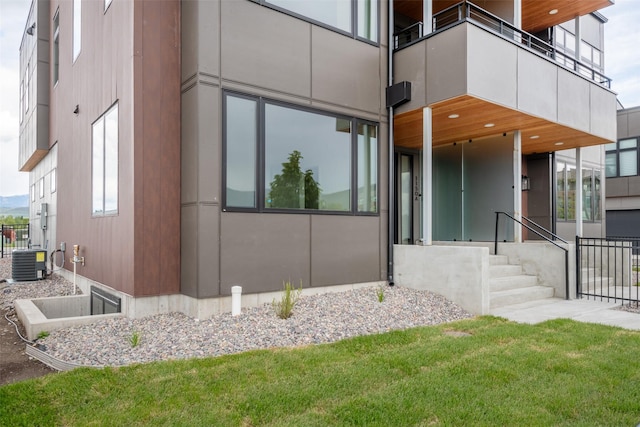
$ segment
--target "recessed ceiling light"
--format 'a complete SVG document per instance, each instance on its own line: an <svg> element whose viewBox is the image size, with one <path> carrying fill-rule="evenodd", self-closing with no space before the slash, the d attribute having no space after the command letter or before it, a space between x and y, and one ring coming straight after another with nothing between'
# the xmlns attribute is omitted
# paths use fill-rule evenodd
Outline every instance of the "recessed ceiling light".
<svg viewBox="0 0 640 427"><path fill-rule="evenodd" d="M539 137L539 135L534 135L530 136L530 139L538 139Z"/></svg>
<svg viewBox="0 0 640 427"><path fill-rule="evenodd" d="M489 128L493 127L496 125L493 123L488 123L484 125L484 127Z"/></svg>
<svg viewBox="0 0 640 427"><path fill-rule="evenodd" d="M549 13L550 15L554 15L558 13L558 9L553 9L549 11Z"/></svg>
<svg viewBox="0 0 640 427"><path fill-rule="evenodd" d="M558 146L564 145L564 142L556 142L555 145Z"/></svg>
<svg viewBox="0 0 640 427"><path fill-rule="evenodd" d="M459 114L452 114L447 117L451 119L459 118Z"/></svg>

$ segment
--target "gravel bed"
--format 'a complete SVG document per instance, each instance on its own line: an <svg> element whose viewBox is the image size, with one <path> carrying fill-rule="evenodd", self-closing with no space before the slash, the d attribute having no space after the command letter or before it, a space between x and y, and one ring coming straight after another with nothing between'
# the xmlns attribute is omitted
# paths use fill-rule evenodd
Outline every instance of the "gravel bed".
<svg viewBox="0 0 640 427"><path fill-rule="evenodd" d="M93 366L118 366L162 360L214 356L267 348L300 346L332 342L351 337L427 325L434 325L472 317L472 315L450 301L436 294L396 286L384 288L384 302L378 302L377 288L369 288L301 297L294 309L292 317L285 320L278 318L270 304L243 310L239 316L233 316L229 313L220 314L204 320L198 320L180 313L161 314L140 319L117 318L99 321L92 324L51 331L49 336L36 341L49 354L67 362ZM72 291L72 285L55 274L51 279L30 284L10 285L0 290L0 301L4 310L11 310L12 301L17 298L64 295ZM133 336L139 337L138 345L132 346ZM3 272L0 260L0 278Z"/></svg>

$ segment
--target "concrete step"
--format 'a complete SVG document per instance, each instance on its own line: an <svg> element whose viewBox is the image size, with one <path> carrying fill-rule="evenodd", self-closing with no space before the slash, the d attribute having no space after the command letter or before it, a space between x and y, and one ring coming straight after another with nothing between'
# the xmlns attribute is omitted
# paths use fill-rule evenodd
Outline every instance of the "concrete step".
<svg viewBox="0 0 640 427"><path fill-rule="evenodd" d="M526 288L512 289L494 292L491 292L490 297L490 309L494 309L511 305L549 298L552 298L554 294L554 288L543 286L532 286Z"/></svg>
<svg viewBox="0 0 640 427"><path fill-rule="evenodd" d="M489 257L489 261L490 265L508 265L508 256L504 255L490 255Z"/></svg>
<svg viewBox="0 0 640 427"><path fill-rule="evenodd" d="M517 275L515 276L508 276L492 278L489 279L489 286L491 292L495 292L509 290L514 289L527 288L535 286L538 284L538 280L537 276L527 275Z"/></svg>
<svg viewBox="0 0 640 427"><path fill-rule="evenodd" d="M615 285L614 279L610 277L591 276L591 277L581 277L581 283L583 287L606 287ZM621 279L618 280L621 281Z"/></svg>
<svg viewBox="0 0 640 427"><path fill-rule="evenodd" d="M600 268L590 267L585 267L581 268L581 273L582 277L591 276L597 276L601 275L601 270Z"/></svg>
<svg viewBox="0 0 640 427"><path fill-rule="evenodd" d="M495 278L509 276L518 276L522 274L522 269L520 265L489 265L489 278Z"/></svg>

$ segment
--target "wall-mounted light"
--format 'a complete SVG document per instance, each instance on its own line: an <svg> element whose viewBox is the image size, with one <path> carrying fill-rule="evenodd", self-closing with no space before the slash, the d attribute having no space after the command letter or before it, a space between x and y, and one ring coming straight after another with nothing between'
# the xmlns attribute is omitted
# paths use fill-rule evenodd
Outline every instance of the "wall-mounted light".
<svg viewBox="0 0 640 427"><path fill-rule="evenodd" d="M34 31L36 27L36 23L34 22L31 26L26 29L26 33L31 36L35 35L34 34Z"/></svg>
<svg viewBox="0 0 640 427"><path fill-rule="evenodd" d="M74 111L73 109L73 113L77 115L78 113L79 115L79 105L76 105Z"/></svg>
<svg viewBox="0 0 640 427"><path fill-rule="evenodd" d="M521 180L521 187L522 191L529 191L530 189L530 180L528 176L526 175L522 175Z"/></svg>

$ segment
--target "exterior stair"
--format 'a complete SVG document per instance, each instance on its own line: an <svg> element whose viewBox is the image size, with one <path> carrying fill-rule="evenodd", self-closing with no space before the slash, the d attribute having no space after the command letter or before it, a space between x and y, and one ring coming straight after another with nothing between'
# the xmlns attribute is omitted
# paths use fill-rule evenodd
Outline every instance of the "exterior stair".
<svg viewBox="0 0 640 427"><path fill-rule="evenodd" d="M508 257L505 255L490 255L489 277L490 293L490 310L502 307L532 301L553 298L554 294L554 289L550 287L538 285L538 277L524 274L520 265L513 265L508 263Z"/></svg>

